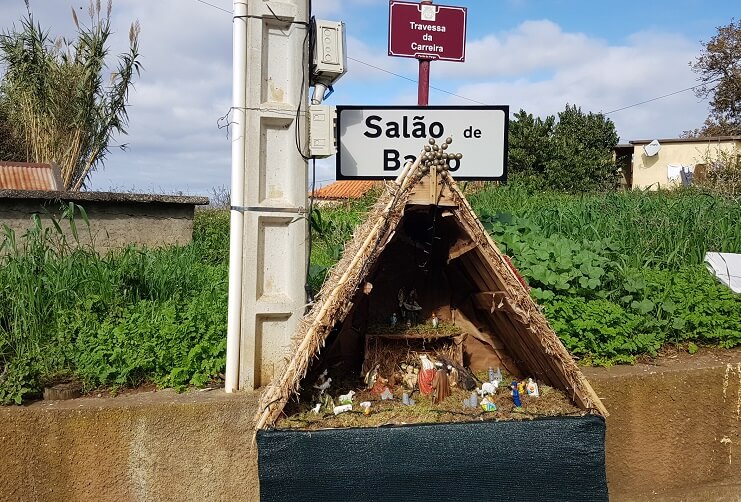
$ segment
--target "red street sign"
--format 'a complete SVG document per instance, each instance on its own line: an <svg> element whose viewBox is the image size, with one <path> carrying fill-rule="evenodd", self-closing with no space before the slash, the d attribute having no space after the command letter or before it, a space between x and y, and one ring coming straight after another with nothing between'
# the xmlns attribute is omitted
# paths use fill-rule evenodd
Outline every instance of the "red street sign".
<svg viewBox="0 0 741 502"><path fill-rule="evenodd" d="M454 61L463 62L465 58L466 23L467 9L463 7L457 7L390 0L388 52L389 56L411 57L421 59Z"/></svg>

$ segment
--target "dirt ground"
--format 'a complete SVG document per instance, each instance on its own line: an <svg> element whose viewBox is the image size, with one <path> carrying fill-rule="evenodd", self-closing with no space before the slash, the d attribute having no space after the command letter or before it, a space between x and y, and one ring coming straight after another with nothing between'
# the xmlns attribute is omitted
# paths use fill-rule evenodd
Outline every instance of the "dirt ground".
<svg viewBox="0 0 741 502"><path fill-rule="evenodd" d="M276 423L276 428L284 428L313 430L327 428L360 427L372 427L421 423L459 422L490 420L526 420L544 416L569 415L582 413L562 391L543 385L539 385L540 397L528 396L524 391L520 395L522 407L515 407L508 382L513 381L509 375L504 374L504 380L495 395L488 397L496 406L496 411L484 411L480 404L473 408L464 406L464 402L473 392L456 387L452 388L450 397L434 405L430 396L423 396L416 388L409 396L415 403L409 406L402 404L402 393L407 392L400 386L394 387L393 400L383 400L365 387L361 380L340 381L335 388L330 390L336 404L340 404L336 397L351 390L355 391L352 410L335 416L330 407L324 407L318 414L311 411L312 401L316 402L316 395L313 400L310 392L304 392L302 402L292 401L286 406L285 415ZM359 404L364 401L371 402L369 415L365 415ZM478 374L479 381L485 379L484 374ZM482 397L477 397L479 404Z"/></svg>

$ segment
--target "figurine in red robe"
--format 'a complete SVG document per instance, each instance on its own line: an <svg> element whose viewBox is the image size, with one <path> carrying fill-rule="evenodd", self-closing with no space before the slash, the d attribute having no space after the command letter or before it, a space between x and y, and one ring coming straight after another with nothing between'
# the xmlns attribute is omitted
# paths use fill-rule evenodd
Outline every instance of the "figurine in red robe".
<svg viewBox="0 0 741 502"><path fill-rule="evenodd" d="M418 375L418 386L422 395L430 395L433 389L432 386L435 375L435 366L426 354L420 355L421 369Z"/></svg>

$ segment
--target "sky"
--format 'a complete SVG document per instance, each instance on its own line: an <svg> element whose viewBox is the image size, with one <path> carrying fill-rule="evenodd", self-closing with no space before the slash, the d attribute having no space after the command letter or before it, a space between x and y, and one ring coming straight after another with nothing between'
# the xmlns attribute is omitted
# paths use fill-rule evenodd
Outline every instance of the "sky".
<svg viewBox="0 0 741 502"><path fill-rule="evenodd" d="M717 28L739 15L737 0L658 0L646 1L518 0L451 0L442 3L468 8L466 62L432 62L430 105L508 104L512 113L521 109L539 116L557 114L567 103L580 106L584 111L603 112L614 122L621 141L672 137L701 125L708 113L708 103L697 98L691 90L679 92L697 84L697 77L688 66ZM114 0L112 22L115 32L112 53L125 51L129 26L134 19L141 23L140 49L144 70L130 96L129 134L114 141L129 144L125 152L115 148L102 168L92 174L90 189L206 195L230 184L231 144L224 129L218 128L218 121L231 107L231 0ZM417 61L387 56L388 0L312 0L313 13L317 18L344 21L347 29L348 72L335 86L335 91L325 105L415 105L417 101ZM86 16L88 0L29 0L34 17L53 36L74 34L71 9L77 9L81 22ZM0 0L0 28L7 31L26 14L24 0ZM326 184L334 178L334 159L326 159L317 163L317 184Z"/></svg>

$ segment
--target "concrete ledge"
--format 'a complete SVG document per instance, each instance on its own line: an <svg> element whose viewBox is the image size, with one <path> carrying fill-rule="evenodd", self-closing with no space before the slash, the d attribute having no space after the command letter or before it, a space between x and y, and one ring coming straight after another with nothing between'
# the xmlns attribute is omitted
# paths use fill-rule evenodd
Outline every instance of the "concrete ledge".
<svg viewBox="0 0 741 502"><path fill-rule="evenodd" d="M78 202L84 201L107 202L127 202L150 203L173 204L200 205L207 205L209 201L207 197L197 196L182 196L151 194L145 194L110 192L84 192L62 191L20 190L0 189L0 199L28 199L69 201Z"/></svg>
<svg viewBox="0 0 741 502"><path fill-rule="evenodd" d="M256 393L228 395L218 390L181 394L165 391L110 398L86 398L62 402L40 402L28 406L0 408L0 500L29 501L168 501L258 500L257 455L252 442L252 419L257 405ZM607 474L611 500L740 500L741 489L741 350L715 351L675 359L663 359L652 365L586 370L586 374L612 414L607 421Z"/></svg>
<svg viewBox="0 0 741 502"><path fill-rule="evenodd" d="M684 355L675 359L660 359L656 363L610 368L590 368L584 372L611 414L607 421L606 456L608 482L611 500L692 500L741 501L741 375L741 350L713 350L692 356Z"/></svg>
<svg viewBox="0 0 741 502"><path fill-rule="evenodd" d="M172 390L115 398L99 399L89 398L53 403L38 403L30 406L0 409L0 501L187 501L257 500L259 496L255 452L252 440L252 418L257 403L256 394L227 395L221 391L199 392L177 395Z"/></svg>

